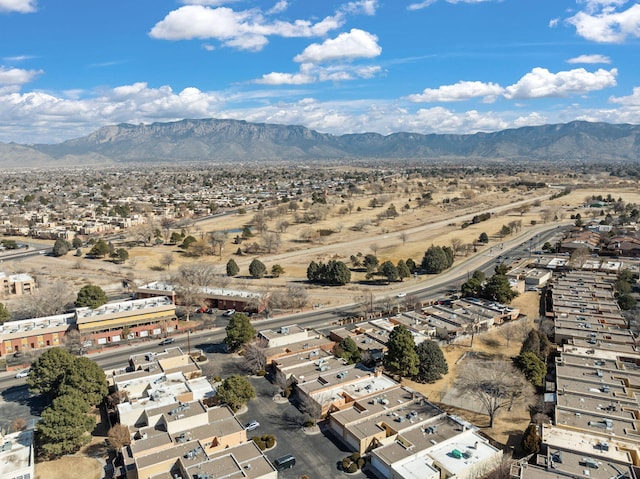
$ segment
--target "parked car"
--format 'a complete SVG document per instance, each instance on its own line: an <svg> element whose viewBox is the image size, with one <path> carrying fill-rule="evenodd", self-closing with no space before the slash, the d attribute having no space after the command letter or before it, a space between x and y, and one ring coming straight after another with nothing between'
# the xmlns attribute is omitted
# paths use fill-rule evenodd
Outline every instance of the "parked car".
<svg viewBox="0 0 640 479"><path fill-rule="evenodd" d="M223 316L230 317L228 316L233 316L236 312L236 310L234 309L229 309L223 313Z"/></svg>
<svg viewBox="0 0 640 479"><path fill-rule="evenodd" d="M208 308L205 306L202 307L195 310L196 313L206 313Z"/></svg>
<svg viewBox="0 0 640 479"><path fill-rule="evenodd" d="M158 344L163 345L167 345L171 344L175 342L175 339L173 338L165 338Z"/></svg>
<svg viewBox="0 0 640 479"><path fill-rule="evenodd" d="M19 371L15 376L15 378L24 378L28 376L30 372L30 368L29 368Z"/></svg>
<svg viewBox="0 0 640 479"><path fill-rule="evenodd" d="M260 428L260 423L258 421L254 420L250 421L245 427L245 428L247 431L251 431L257 429L259 426Z"/></svg>
<svg viewBox="0 0 640 479"><path fill-rule="evenodd" d="M291 468L295 465L296 461L294 456L290 454L280 457L274 461L274 465L277 471L280 471L286 469Z"/></svg>
<svg viewBox="0 0 640 479"><path fill-rule="evenodd" d="M398 298L402 298L406 297L406 292L400 292L395 296Z"/></svg>

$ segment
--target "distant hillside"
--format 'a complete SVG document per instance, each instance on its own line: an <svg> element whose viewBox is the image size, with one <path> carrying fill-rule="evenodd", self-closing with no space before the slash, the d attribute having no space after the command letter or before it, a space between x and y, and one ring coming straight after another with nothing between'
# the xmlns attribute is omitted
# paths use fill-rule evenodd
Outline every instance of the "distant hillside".
<svg viewBox="0 0 640 479"><path fill-rule="evenodd" d="M466 135L395 133L386 136L374 133L350 134L338 136L319 133L301 126L249 123L244 121L211 119L193 120L187 119L175 122L134 125L126 124L104 127L87 136L52 145L30 145L0 144L0 166L59 166L131 162L196 161L230 162L272 160L354 159L365 158L398 159L481 159L554 161L640 161L640 125L579 122L512 129L497 132Z"/></svg>

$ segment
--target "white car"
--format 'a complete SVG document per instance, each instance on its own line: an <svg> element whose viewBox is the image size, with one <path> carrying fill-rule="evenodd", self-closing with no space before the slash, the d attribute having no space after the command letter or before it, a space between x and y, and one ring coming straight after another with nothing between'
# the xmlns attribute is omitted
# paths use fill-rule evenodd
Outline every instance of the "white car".
<svg viewBox="0 0 640 479"><path fill-rule="evenodd" d="M251 431L257 429L260 425L259 421L253 420L246 425L245 428L247 431Z"/></svg>
<svg viewBox="0 0 640 479"><path fill-rule="evenodd" d="M29 368L19 371L15 376L15 378L24 378L28 376L30 372L30 368Z"/></svg>
<svg viewBox="0 0 640 479"><path fill-rule="evenodd" d="M406 292L401 292L396 295L397 298L402 298L406 297Z"/></svg>
<svg viewBox="0 0 640 479"><path fill-rule="evenodd" d="M223 316L228 317L233 316L236 312L236 310L234 309L229 309L223 313Z"/></svg>

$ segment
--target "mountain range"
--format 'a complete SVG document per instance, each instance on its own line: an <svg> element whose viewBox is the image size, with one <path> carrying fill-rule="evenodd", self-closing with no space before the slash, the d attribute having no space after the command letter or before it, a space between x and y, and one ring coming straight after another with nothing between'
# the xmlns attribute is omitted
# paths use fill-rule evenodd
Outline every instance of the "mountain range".
<svg viewBox="0 0 640 479"><path fill-rule="evenodd" d="M0 167L26 167L71 166L144 162L177 162L181 161L240 162L282 160L345 160L368 159L479 161L484 160L533 161L640 162L640 125L596 123L579 121L563 124L524 127L489 133L460 134L422 134L401 132L385 135L370 133L335 135L325 134L300 126L256 123L224 119L187 119L173 122L134 125L124 124L103 127L86 136L55 144L20 145L13 143L0 143Z"/></svg>

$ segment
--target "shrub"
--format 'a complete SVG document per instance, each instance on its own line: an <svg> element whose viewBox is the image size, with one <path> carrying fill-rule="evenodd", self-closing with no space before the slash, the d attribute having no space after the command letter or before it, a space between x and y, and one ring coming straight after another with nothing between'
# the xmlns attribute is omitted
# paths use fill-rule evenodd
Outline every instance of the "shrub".
<svg viewBox="0 0 640 479"><path fill-rule="evenodd" d="M303 427L308 428L313 427L315 425L315 421L311 419L308 419L303 425Z"/></svg>
<svg viewBox="0 0 640 479"><path fill-rule="evenodd" d="M256 372L257 377L258 376L259 376L263 377L266 376L267 373L265 369L261 369Z"/></svg>
<svg viewBox="0 0 640 479"><path fill-rule="evenodd" d="M275 437L272 435L266 435L268 436L263 436L265 443L267 449L274 447L275 443Z"/></svg>
<svg viewBox="0 0 640 479"><path fill-rule="evenodd" d="M365 459L361 457L357 461L357 465L358 469L362 469L365 463Z"/></svg>
<svg viewBox="0 0 640 479"><path fill-rule="evenodd" d="M360 454L358 452L354 452L348 457L352 460L350 461L356 462L361 458Z"/></svg>
<svg viewBox="0 0 640 479"><path fill-rule="evenodd" d="M342 460L342 469L346 471L349 467L351 464L351 462L348 457L347 457Z"/></svg>
<svg viewBox="0 0 640 479"><path fill-rule="evenodd" d="M353 463L351 463L347 470L348 473L354 473L358 471L358 469L357 464Z"/></svg>
<svg viewBox="0 0 640 479"><path fill-rule="evenodd" d="M263 441L262 437L256 436L255 436L250 439L254 442L255 442L261 451L264 451L266 448L267 447L265 441Z"/></svg>

